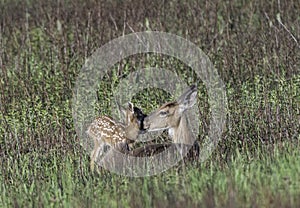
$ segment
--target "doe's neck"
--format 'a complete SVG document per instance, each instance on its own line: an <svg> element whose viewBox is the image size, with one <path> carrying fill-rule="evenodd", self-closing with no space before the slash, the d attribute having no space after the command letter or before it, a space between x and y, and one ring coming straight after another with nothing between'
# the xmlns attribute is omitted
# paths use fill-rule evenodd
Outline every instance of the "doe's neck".
<svg viewBox="0 0 300 208"><path fill-rule="evenodd" d="M174 143L179 143L188 144L192 145L194 143L194 139L190 129L189 126L187 117L184 115L182 115L178 123L178 126L176 127L170 128L168 131L169 136L171 137Z"/></svg>

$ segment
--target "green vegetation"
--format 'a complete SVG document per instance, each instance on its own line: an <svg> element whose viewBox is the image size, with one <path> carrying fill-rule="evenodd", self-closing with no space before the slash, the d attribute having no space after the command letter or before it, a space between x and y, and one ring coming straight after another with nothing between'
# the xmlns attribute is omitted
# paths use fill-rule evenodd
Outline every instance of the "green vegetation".
<svg viewBox="0 0 300 208"><path fill-rule="evenodd" d="M0 207L200 207L300 207L300 75L299 71L300 61L300 4L296 1L232 1L226 2L214 1L154 1L134 0L129 2L115 1L76 0L72 1L8 1L2 0L0 4L0 162ZM210 58L226 85L229 109L227 128L220 143L209 159L202 163L197 162L181 164L157 176L141 178L129 178L117 175L104 170L99 173L92 173L89 169L89 157L81 145L74 128L71 105L72 93L77 76L86 58L102 45L121 35L144 30L164 31L182 36L199 46ZM99 114L110 114L111 97L120 80L129 73L141 67L162 67L175 71L190 84L195 82L199 84L198 106L201 113L199 142L207 135L210 116L208 100L205 88L189 68L179 61L169 57L150 54L130 57L115 65L99 85L95 107ZM132 99L148 113L167 100L173 99L161 91L147 89Z"/></svg>

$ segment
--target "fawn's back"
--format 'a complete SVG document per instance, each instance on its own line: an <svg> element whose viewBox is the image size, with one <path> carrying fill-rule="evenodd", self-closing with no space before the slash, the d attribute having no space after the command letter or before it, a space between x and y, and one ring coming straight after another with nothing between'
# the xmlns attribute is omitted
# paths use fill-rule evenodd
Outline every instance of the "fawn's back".
<svg viewBox="0 0 300 208"><path fill-rule="evenodd" d="M128 107L126 109L122 108L120 109L125 116L125 123L118 122L114 120L108 116L101 116L95 119L88 128L87 134L95 140L96 143L101 141L108 144L113 145L122 142L128 143L132 143L137 138L138 134L144 131L143 121L146 116L139 108L135 107L132 103L128 103Z"/></svg>
<svg viewBox="0 0 300 208"><path fill-rule="evenodd" d="M101 140L106 143L111 144L115 144L119 142L127 142L126 140L131 141L126 137L125 125L119 122L114 121L111 117L105 116L101 116L94 120L94 121L89 127L87 132L89 136L98 140Z"/></svg>

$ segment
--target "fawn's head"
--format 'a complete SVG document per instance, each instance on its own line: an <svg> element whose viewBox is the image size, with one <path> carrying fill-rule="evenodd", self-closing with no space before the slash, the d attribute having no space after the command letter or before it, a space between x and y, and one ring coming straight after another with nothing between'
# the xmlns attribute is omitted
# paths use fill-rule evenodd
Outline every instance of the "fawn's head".
<svg viewBox="0 0 300 208"><path fill-rule="evenodd" d="M180 121L182 116L187 109L192 107L196 102L197 94L197 87L193 84L189 89L180 96L176 101L167 103L164 104L145 118L144 122L144 126L147 131L157 131L167 129L171 129L178 128L179 124Z"/></svg>
<svg viewBox="0 0 300 208"><path fill-rule="evenodd" d="M141 109L137 107L136 107L130 102L128 102L128 104L127 108L124 108L119 106L122 113L124 114L125 118L125 128L127 133L129 137L134 138L140 133L144 133L145 132L144 125L144 119L147 115L143 113Z"/></svg>

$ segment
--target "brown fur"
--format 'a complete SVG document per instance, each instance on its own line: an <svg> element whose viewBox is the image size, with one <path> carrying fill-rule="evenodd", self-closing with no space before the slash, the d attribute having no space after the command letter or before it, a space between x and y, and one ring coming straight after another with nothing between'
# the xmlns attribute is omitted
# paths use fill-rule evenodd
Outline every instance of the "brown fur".
<svg viewBox="0 0 300 208"><path fill-rule="evenodd" d="M172 139L174 143L179 144L190 145L194 145L194 139L189 128L189 125L185 114L185 110L189 109L196 103L197 93L197 89L195 86L191 86L189 90L188 90L179 97L177 101L165 103L151 114L145 118L144 125L148 132L149 131L168 130L169 135Z"/></svg>

